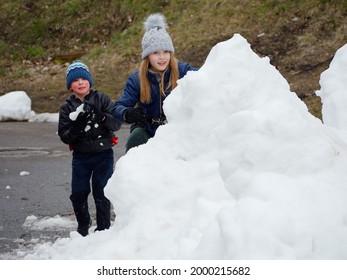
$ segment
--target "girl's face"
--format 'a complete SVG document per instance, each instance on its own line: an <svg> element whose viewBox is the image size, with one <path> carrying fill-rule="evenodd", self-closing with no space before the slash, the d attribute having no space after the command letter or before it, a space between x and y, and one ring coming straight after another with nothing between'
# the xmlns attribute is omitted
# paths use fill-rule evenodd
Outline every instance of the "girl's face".
<svg viewBox="0 0 347 280"><path fill-rule="evenodd" d="M151 65L154 69L154 70L161 71L165 71L168 66L169 65L171 56L169 51L156 51L158 52L151 53L149 56L149 60Z"/></svg>
<svg viewBox="0 0 347 280"><path fill-rule="evenodd" d="M83 100L85 96L89 94L90 86L90 84L88 80L83 78L78 78L71 83L70 90L73 91L77 98Z"/></svg>

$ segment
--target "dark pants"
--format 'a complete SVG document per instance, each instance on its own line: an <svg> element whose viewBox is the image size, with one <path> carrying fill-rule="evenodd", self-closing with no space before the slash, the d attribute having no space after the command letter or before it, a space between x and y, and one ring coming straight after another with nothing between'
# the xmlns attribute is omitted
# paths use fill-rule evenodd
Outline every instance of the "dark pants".
<svg viewBox="0 0 347 280"><path fill-rule="evenodd" d="M130 134L126 144L125 146L126 150L126 152L132 148L140 145L146 143L149 139L150 138L147 132L146 132L144 128L140 127L137 127L133 129Z"/></svg>
<svg viewBox="0 0 347 280"><path fill-rule="evenodd" d="M80 153L75 151L73 152L72 167L72 191L70 197L79 226L83 226L88 225L90 218L88 207L88 196L91 190L90 183L91 182L93 196L96 207L97 230L109 229L110 225L110 216L111 204L104 194L104 188L113 173L114 161L113 149L109 149L101 153L93 154Z"/></svg>

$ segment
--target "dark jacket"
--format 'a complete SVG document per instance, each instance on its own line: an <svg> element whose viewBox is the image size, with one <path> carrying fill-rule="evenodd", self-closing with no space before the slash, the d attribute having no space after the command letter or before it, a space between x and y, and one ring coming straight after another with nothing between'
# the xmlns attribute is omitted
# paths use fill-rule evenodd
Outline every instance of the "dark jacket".
<svg viewBox="0 0 347 280"><path fill-rule="evenodd" d="M114 144L112 140L115 131L119 130L121 126L121 122L112 116L112 112L113 104L110 98L105 94L96 90L90 90L89 94L85 96L85 100L86 100L98 107L101 111L106 113L106 119L100 124L96 122L94 113L92 114L87 125L87 129L82 130L78 135L74 134L71 130L73 123L69 116L71 112L75 112L77 107L78 107L82 104L81 100L72 95L68 97L60 109L59 115L58 134L61 140L66 144L70 145L72 150L87 153L98 153L106 150L112 147Z"/></svg>
<svg viewBox="0 0 347 280"><path fill-rule="evenodd" d="M157 128L160 124L156 121L166 119L162 108L163 102L167 96L171 93L172 88L165 89L169 83L170 75L170 68L165 72L164 79L164 87L166 96L160 95L160 81L155 73L148 71L147 75L150 82L151 92L151 102L147 104L140 101L140 88L139 71L138 69L131 74L130 75L125 85L124 89L120 98L115 102L113 112L113 116L119 120L124 121L124 114L126 109L137 106L141 107L145 110L147 114L153 121L145 128L150 137L153 137ZM185 76L188 71L194 70L194 71L199 69L195 68L186 63L179 62L178 65L179 75L179 79ZM133 129L138 124L132 124Z"/></svg>

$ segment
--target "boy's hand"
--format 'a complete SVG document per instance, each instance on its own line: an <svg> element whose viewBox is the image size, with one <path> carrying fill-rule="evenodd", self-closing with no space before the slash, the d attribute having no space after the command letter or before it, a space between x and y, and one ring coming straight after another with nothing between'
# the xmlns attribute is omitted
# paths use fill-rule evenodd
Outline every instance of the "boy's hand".
<svg viewBox="0 0 347 280"><path fill-rule="evenodd" d="M75 134L78 134L86 127L90 113L84 112L80 112L75 121L73 123L73 127L71 128L71 132Z"/></svg>
<svg viewBox="0 0 347 280"><path fill-rule="evenodd" d="M86 100L84 100L84 110L88 111L92 110L96 116L96 119L98 123L100 123L104 121L106 117L106 114L100 110L97 106L90 102Z"/></svg>

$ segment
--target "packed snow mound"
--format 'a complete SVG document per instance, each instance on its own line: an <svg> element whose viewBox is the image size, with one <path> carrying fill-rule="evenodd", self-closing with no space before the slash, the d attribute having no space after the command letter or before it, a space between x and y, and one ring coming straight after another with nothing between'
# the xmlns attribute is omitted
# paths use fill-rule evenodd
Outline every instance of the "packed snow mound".
<svg viewBox="0 0 347 280"><path fill-rule="evenodd" d="M321 74L320 81L321 89L315 92L317 95L321 97L322 103L322 115L324 123L329 126L339 129L347 130L347 116L346 112L347 104L347 57L347 45L343 45L336 53L333 59L330 64L329 68Z"/></svg>
<svg viewBox="0 0 347 280"><path fill-rule="evenodd" d="M347 200L346 143L309 113L304 103L291 92L288 84L266 57L261 58L254 53L246 40L237 33L234 37L213 47L202 68L196 72L190 72L178 82L178 86L166 100L164 108L169 123L159 128L155 137L146 144L131 150L117 162L116 169L106 188L106 194L112 201L118 218L108 231L95 233L83 238L74 233L67 239L41 246L26 258L79 259L347 259Z"/></svg>
<svg viewBox="0 0 347 280"><path fill-rule="evenodd" d="M0 122L5 121L18 121L41 122L53 122L57 123L59 118L59 113L45 113L37 114L31 110L31 106L32 102L26 92L22 91L13 91L0 96Z"/></svg>
<svg viewBox="0 0 347 280"><path fill-rule="evenodd" d="M28 96L25 91L14 91L6 94L0 97L0 121L26 121L35 116L35 113L31 109L31 100Z"/></svg>

